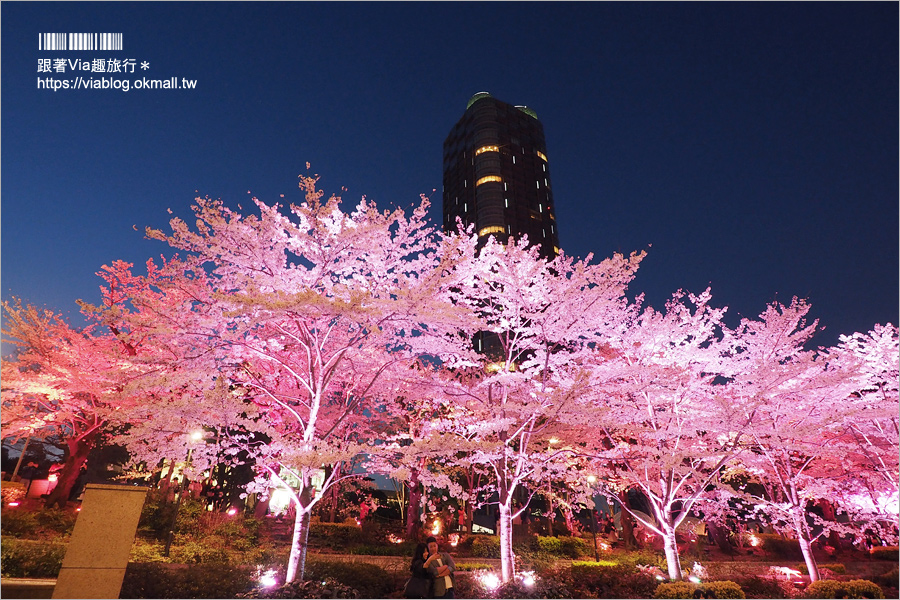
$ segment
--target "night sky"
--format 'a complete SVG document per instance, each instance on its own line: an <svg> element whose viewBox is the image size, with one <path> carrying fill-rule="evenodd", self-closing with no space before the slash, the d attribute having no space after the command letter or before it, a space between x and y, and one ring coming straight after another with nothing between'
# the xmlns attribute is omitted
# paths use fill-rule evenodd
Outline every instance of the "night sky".
<svg viewBox="0 0 900 600"><path fill-rule="evenodd" d="M676 289L712 290L715 305L729 307L730 319L758 315L773 299L807 298L826 330L815 339L821 345L835 344L839 335L898 320L898 3L572 3L362 3L2 3L2 296L56 309L81 323L75 299L99 300L99 267L118 258L139 264L170 250L163 243L143 239L144 226L167 228L168 212L188 218L194 196L206 195L249 208L248 190L266 202L300 202L297 178L309 161L326 193L342 192L348 209L364 195L384 206L411 206L423 192L433 198L432 220L440 224L442 141L478 90L535 110L544 126L562 249L577 256L649 250L631 290L659 308ZM131 79L195 79L195 90L38 90L37 79L74 77ZM121 32L124 51L39 51L37 34L51 32ZM38 73L39 59L134 59L135 73Z"/></svg>

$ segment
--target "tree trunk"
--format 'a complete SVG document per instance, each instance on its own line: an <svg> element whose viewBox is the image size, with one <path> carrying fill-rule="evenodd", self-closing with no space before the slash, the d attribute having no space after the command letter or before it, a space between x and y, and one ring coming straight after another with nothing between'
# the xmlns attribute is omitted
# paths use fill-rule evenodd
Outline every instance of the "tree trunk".
<svg viewBox="0 0 900 600"><path fill-rule="evenodd" d="M663 538L665 554L667 563L668 573L670 579L679 581L683 579L674 528L663 526Z"/></svg>
<svg viewBox="0 0 900 600"><path fill-rule="evenodd" d="M818 570L817 563L812 551L809 530L805 520L802 509L795 507L792 513L794 529L797 536L801 551L806 564L811 582L818 581L820 577Z"/></svg>
<svg viewBox="0 0 900 600"><path fill-rule="evenodd" d="M728 541L726 532L719 524L711 520L707 522L707 527L710 536L719 548L722 551L729 554L733 554L734 550Z"/></svg>
<svg viewBox="0 0 900 600"><path fill-rule="evenodd" d="M408 504L407 508L406 531L406 535L407 539L412 541L417 540L420 526L419 515L419 510L421 499L421 492L418 477L418 471L412 468L409 483L409 493L407 497Z"/></svg>
<svg viewBox="0 0 900 600"><path fill-rule="evenodd" d="M501 563L501 579L505 583L513 579L514 575L514 556L512 548L512 526L511 509L508 503L499 503L500 516L499 520Z"/></svg>
<svg viewBox="0 0 900 600"><path fill-rule="evenodd" d="M626 489L619 492L619 498L622 508L620 511L620 518L622 529L622 540L626 548L633 549L638 545L634 535L634 527L631 515L625 510L625 506L630 508Z"/></svg>
<svg viewBox="0 0 900 600"><path fill-rule="evenodd" d="M51 508L56 504L61 509L65 509L70 495L82 468L86 463L88 456L98 437L98 431L94 430L82 438L71 440L68 444L68 450L64 465L58 476L57 485L48 496L45 503L45 508Z"/></svg>
<svg viewBox="0 0 900 600"><path fill-rule="evenodd" d="M266 515L268 511L269 505L271 498L271 491L265 500L258 500L254 508L254 517L258 519L263 519Z"/></svg>
<svg viewBox="0 0 900 600"><path fill-rule="evenodd" d="M306 555L307 551L310 522L309 499L310 501L309 482L304 482L304 487L300 495L300 504L296 507L291 549L288 562L286 576L286 583L297 579L302 581L304 576Z"/></svg>

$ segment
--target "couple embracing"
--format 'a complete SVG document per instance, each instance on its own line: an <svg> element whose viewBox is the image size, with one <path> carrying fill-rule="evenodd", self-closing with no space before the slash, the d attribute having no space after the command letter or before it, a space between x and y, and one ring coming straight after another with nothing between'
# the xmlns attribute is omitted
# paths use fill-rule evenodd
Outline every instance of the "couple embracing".
<svg viewBox="0 0 900 600"><path fill-rule="evenodd" d="M448 553L439 551L436 537L428 537L425 544L418 544L414 553L410 569L412 575L406 586L405 592L406 598L454 598L455 564L452 558Z"/></svg>

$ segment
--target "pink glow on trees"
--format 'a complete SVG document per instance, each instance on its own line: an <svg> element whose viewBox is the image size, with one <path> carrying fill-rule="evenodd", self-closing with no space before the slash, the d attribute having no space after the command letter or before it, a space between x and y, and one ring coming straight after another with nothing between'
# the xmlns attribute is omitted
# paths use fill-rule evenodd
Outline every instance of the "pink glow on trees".
<svg viewBox="0 0 900 600"><path fill-rule="evenodd" d="M457 305L467 307L475 314L467 333L488 332L496 337L498 348L486 348L483 356L466 355L478 364L468 369L446 369L442 401L447 403L448 417L443 429L463 442L466 452L461 465L478 465L489 473L499 500L502 580L509 581L514 575L514 556L512 546L512 519L526 510L528 503L516 508L513 503L516 491L528 483L533 495L545 477L566 475L566 453L548 447L543 433L546 426L577 406L575 401L585 382L577 363L591 352L591 345L604 342L607 331L619 323L628 308L624 292L644 254L624 258L621 254L591 266L591 257L579 262L563 255L548 263L539 257L535 248L527 249L527 239L502 245L490 238L479 254L457 264L457 271L463 274L452 298ZM466 339L458 352L465 355L471 347Z"/></svg>
<svg viewBox="0 0 900 600"><path fill-rule="evenodd" d="M623 509L650 531L662 537L670 579L683 578L675 533L695 507L707 499L706 488L714 482L720 468L739 452L738 440L749 419L734 408L723 386L714 385L723 349L720 334L723 309L710 308L708 291L698 296L676 293L663 314L648 307L618 328L618 338L592 361L592 392L582 398L583 411L573 427L580 430L596 470L603 475L604 494L616 501L619 491L634 487L641 491L652 509L652 521L620 501Z"/></svg>
<svg viewBox="0 0 900 600"><path fill-rule="evenodd" d="M113 336L90 326L80 331L73 330L58 314L16 302L3 304L4 342L15 344L19 350L16 361L2 360L2 437L55 436L65 443L65 461L56 486L46 500L46 507L65 507L76 480L92 449L116 412L133 404L134 400L129 388L131 383L143 373L128 360L129 349Z"/></svg>
<svg viewBox="0 0 900 600"><path fill-rule="evenodd" d="M809 307L805 302L795 299L789 307L774 303L756 320L744 319L731 336L735 350L727 367L733 399L753 416L746 442L749 450L740 457L743 467L758 477L767 489L765 494L746 494L755 504L756 511L777 527L791 531L796 536L812 581L818 580L819 574L811 545L815 538L808 524L808 503L818 498L832 498L845 482L843 464L846 448L841 439L843 424L856 416L856 411L847 401L853 390L851 377L840 362L804 347L815 331L817 323L807 324L805 320ZM820 535L828 532L828 523L820 522L824 527Z"/></svg>
<svg viewBox="0 0 900 600"><path fill-rule="evenodd" d="M262 475L252 490L266 492L273 484L289 492L297 512L286 579L303 576L310 512L341 471L334 467L320 489L313 487L314 477L324 465L340 466L369 448L366 411L377 411L383 386L388 383L393 369L404 369L422 353L438 354L449 341L438 333L443 319L453 319L454 309L443 301L441 274L449 270L454 250L452 242L438 246L436 233L425 221L428 204L424 199L408 217L402 210L380 213L373 203L362 201L351 215L341 211L339 197L324 201L314 178L301 177L301 187L306 193L306 202L284 214L280 208L253 199L259 215L244 216L211 199L197 199L195 230L179 219L171 220L172 234L149 230L147 235L188 253L182 264L184 277L174 274L165 283L167 293L195 282L188 274L203 279L208 292L197 292L184 322L151 335L184 340L190 347L207 348L206 355L216 356L214 377L227 378L228 388L252 404L253 428L264 437L242 434L232 440L236 448L252 449ZM129 302L149 308L157 301L144 302L143 295L152 286L130 285ZM208 379L213 363L202 363L198 371Z"/></svg>

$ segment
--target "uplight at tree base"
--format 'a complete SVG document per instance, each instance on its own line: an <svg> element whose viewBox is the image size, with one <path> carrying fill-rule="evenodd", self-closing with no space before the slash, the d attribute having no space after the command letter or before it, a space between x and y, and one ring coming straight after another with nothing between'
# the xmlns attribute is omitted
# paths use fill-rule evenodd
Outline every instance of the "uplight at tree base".
<svg viewBox="0 0 900 600"><path fill-rule="evenodd" d="M496 590L500 585L501 581L497 574L491 571L485 571L476 575L476 578L482 587L488 590Z"/></svg>

